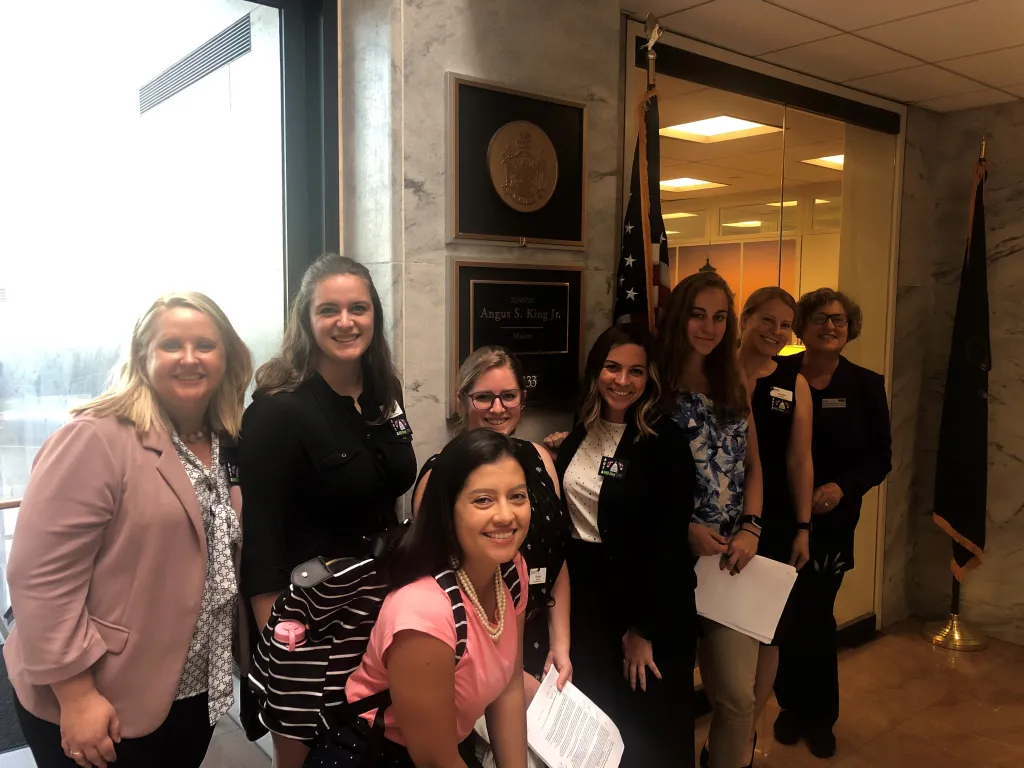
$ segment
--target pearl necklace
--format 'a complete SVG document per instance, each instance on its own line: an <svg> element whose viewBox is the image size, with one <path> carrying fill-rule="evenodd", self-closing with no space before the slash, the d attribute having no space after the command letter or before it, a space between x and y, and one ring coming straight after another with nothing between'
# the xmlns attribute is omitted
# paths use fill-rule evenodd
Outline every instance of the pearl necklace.
<svg viewBox="0 0 1024 768"><path fill-rule="evenodd" d="M187 433L183 435L184 438L187 443L192 444L199 442L204 436L204 431L201 429L193 433Z"/></svg>
<svg viewBox="0 0 1024 768"><path fill-rule="evenodd" d="M503 582L500 572L500 568L496 569L494 577L498 620L496 625L492 625L472 583L465 571L461 568L456 571L457 580L462 590L468 597L490 638L496 643L500 637L504 628L506 602L503 589Z"/></svg>

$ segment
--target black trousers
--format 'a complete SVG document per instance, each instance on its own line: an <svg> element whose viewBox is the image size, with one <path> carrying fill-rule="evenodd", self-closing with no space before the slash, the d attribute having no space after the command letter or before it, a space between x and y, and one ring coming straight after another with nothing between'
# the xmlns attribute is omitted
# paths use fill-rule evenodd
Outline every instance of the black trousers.
<svg viewBox="0 0 1024 768"><path fill-rule="evenodd" d="M843 579L843 574L822 574L815 571L812 563L808 563L800 572L787 605L787 612L792 614L785 635L779 642L779 664L774 689L780 708L796 713L810 726L831 728L839 718L839 682L834 604Z"/></svg>
<svg viewBox="0 0 1024 768"><path fill-rule="evenodd" d="M662 681L647 671L647 691L631 691L623 673L622 637L626 629L616 610L615 581L630 578L610 565L604 545L572 539L567 560L570 574L571 596L571 654L574 684L611 718L619 729L625 745L621 768L689 768L693 766L694 748L694 689L693 682L696 612L692 601L665 609L677 613L675 625L680 629L669 643L654 642L654 661L662 675Z"/></svg>
<svg viewBox="0 0 1024 768"><path fill-rule="evenodd" d="M126 739L114 745L117 757L115 768L199 768L204 760L215 728L209 725L208 698L206 693L174 702L165 720L154 732L142 737ZM59 725L41 719L26 711L15 695L14 702L20 726L38 768L77 768L77 763L63 753Z"/></svg>

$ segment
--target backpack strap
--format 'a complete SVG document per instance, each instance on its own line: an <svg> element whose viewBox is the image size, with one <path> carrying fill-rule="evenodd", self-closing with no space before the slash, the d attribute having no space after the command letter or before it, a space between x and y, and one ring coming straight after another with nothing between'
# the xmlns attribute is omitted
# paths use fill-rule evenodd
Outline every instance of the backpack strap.
<svg viewBox="0 0 1024 768"><path fill-rule="evenodd" d="M500 566L503 579L511 594L515 607L518 608L524 593L520 579L516 563L514 560L503 564Z"/></svg>
<svg viewBox="0 0 1024 768"><path fill-rule="evenodd" d="M467 614L454 570L448 569L438 574L434 577L441 589L447 594L451 603L456 632L455 662L458 664L465 652L468 636Z"/></svg>

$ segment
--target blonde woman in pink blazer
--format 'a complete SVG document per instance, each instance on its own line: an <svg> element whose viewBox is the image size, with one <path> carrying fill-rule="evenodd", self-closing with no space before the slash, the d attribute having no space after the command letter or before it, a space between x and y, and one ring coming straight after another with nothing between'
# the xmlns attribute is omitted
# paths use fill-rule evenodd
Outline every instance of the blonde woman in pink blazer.
<svg viewBox="0 0 1024 768"><path fill-rule="evenodd" d="M235 556L240 544L240 498L234 450L252 367L251 354L217 304L200 293L178 293L159 298L137 323L119 383L97 399L73 411L74 419L55 433L39 451L18 517L7 574L16 624L4 650L21 727L39 768L99 767L116 762L116 768L198 768L203 760L217 720L232 704L232 641L238 606Z"/></svg>

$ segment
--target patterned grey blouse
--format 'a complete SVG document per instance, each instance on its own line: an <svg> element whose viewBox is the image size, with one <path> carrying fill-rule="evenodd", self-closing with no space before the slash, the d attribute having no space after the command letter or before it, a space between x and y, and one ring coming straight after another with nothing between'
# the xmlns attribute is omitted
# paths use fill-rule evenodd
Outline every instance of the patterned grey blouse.
<svg viewBox="0 0 1024 768"><path fill-rule="evenodd" d="M174 446L193 487L201 510L207 545L207 569L199 616L190 645L175 699L180 700L208 692L210 724L214 725L233 703L233 675L232 641L238 592L233 552L241 540L241 527L232 506L226 469L221 463L219 437L215 432L212 437L211 465L208 469L192 452L176 433L172 437Z"/></svg>

